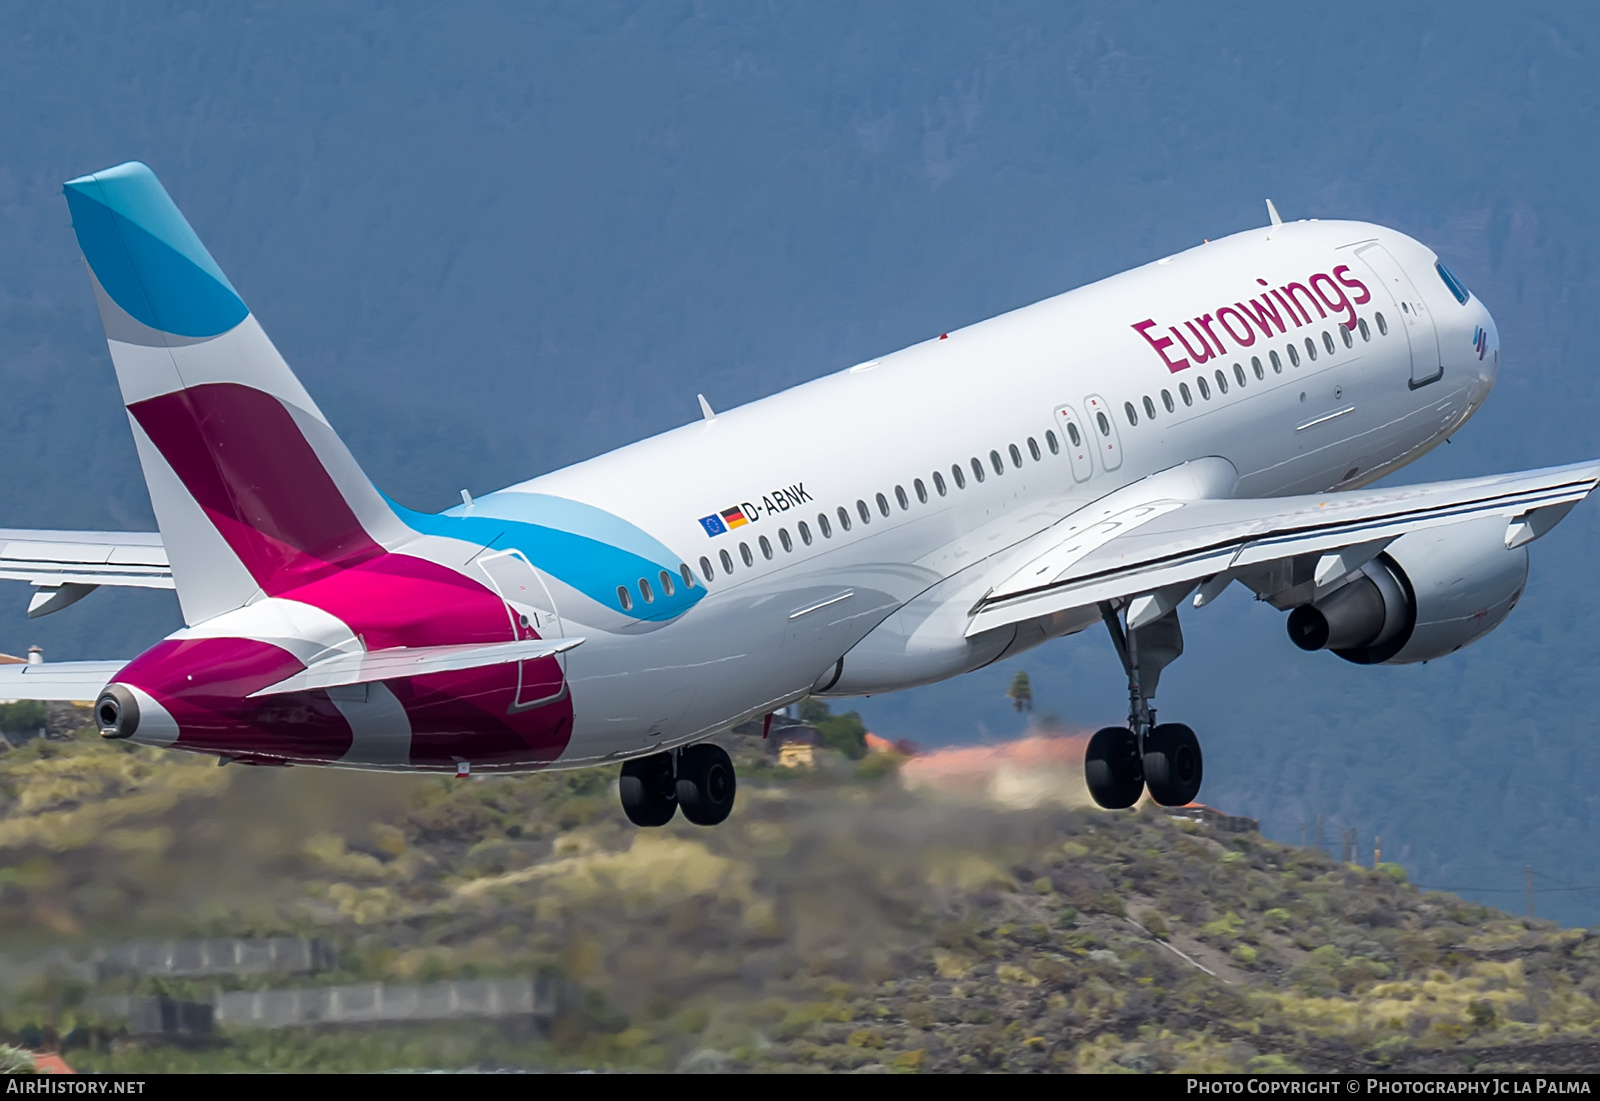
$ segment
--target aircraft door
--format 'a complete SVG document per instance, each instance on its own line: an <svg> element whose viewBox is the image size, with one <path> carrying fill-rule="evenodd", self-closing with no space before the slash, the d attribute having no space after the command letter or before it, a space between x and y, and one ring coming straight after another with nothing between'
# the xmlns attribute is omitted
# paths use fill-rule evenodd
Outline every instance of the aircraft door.
<svg viewBox="0 0 1600 1101"><path fill-rule="evenodd" d="M1117 470L1122 462L1122 449L1118 427L1110 405L1100 395L1091 395L1085 398L1085 408L1092 428L1094 445L1099 453L1103 468L1108 472Z"/></svg>
<svg viewBox="0 0 1600 1101"><path fill-rule="evenodd" d="M1083 425L1072 407L1064 405L1055 410L1055 425L1069 460L1073 479L1079 483L1086 482L1092 476L1094 468L1093 445Z"/></svg>
<svg viewBox="0 0 1600 1101"><path fill-rule="evenodd" d="M562 637L562 629L554 602L542 578L519 551L487 552L477 562L506 606L512 639ZM513 713L556 701L567 693L564 673L565 655L518 662L518 689L511 709Z"/></svg>
<svg viewBox="0 0 1600 1101"><path fill-rule="evenodd" d="M1385 288L1394 307L1393 320L1403 331L1409 344L1411 363L1409 385L1413 390L1442 378L1443 368L1434 323L1425 303L1410 279L1392 255L1381 245L1374 243L1358 249L1357 254L1373 271Z"/></svg>

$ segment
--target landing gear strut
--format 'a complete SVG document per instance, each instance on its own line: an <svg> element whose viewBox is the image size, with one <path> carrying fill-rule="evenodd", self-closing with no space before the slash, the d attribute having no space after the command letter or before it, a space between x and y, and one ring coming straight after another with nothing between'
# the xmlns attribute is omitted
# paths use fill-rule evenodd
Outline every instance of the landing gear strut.
<svg viewBox="0 0 1600 1101"><path fill-rule="evenodd" d="M1109 601L1098 605L1128 678L1130 709L1127 727L1104 727L1091 738L1085 758L1085 779L1094 800L1107 810L1131 807L1145 789L1160 805L1179 806L1194 801L1203 778L1203 760L1198 739L1190 727L1180 723L1156 724L1156 711L1151 705L1161 670L1182 653L1182 638L1175 608L1155 620L1129 630Z"/></svg>
<svg viewBox="0 0 1600 1101"><path fill-rule="evenodd" d="M681 808L685 818L694 824L708 826L720 824L731 813L736 793L736 777L731 759L722 748L713 744L702 744L625 761L621 768L619 792L625 814L636 826L653 827L666 825Z"/></svg>

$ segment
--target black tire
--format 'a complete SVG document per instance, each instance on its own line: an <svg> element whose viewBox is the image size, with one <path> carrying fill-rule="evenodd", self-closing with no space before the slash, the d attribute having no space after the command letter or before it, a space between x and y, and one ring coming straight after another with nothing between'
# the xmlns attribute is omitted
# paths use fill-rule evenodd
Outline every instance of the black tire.
<svg viewBox="0 0 1600 1101"><path fill-rule="evenodd" d="M1200 789L1203 777L1203 759L1199 742L1192 728L1180 723L1156 725L1147 739L1143 761L1145 781L1152 798L1162 806L1182 806L1193 802Z"/></svg>
<svg viewBox="0 0 1600 1101"><path fill-rule="evenodd" d="M676 785L677 801L685 817L694 824L705 826L718 825L726 819L733 808L736 792L736 779L733 765L728 755L721 747L711 744L699 744L683 750L679 760Z"/></svg>
<svg viewBox="0 0 1600 1101"><path fill-rule="evenodd" d="M664 825L672 819L678 808L677 790L671 754L659 753L650 756L632 759L622 764L619 788L623 809L629 820L636 825L643 827L656 827Z"/></svg>
<svg viewBox="0 0 1600 1101"><path fill-rule="evenodd" d="M1144 788L1144 779L1137 738L1132 731L1121 727L1102 728L1090 739L1085 758L1085 779L1091 795L1097 804L1106 809L1127 809L1137 801Z"/></svg>

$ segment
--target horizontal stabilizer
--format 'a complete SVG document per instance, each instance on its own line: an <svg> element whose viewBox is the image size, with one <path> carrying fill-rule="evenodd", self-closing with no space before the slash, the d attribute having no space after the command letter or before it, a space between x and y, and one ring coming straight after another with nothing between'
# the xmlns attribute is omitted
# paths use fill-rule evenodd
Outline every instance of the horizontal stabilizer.
<svg viewBox="0 0 1600 1101"><path fill-rule="evenodd" d="M123 586L172 589L173 582L167 554L158 532L115 532L0 529L0 580L21 580L49 589L66 584Z"/></svg>
<svg viewBox="0 0 1600 1101"><path fill-rule="evenodd" d="M571 649L583 642L582 638L517 640L487 645L461 645L397 648L354 654L341 654L314 663L305 670L250 694L248 698L375 682L490 666L551 656Z"/></svg>
<svg viewBox="0 0 1600 1101"><path fill-rule="evenodd" d="M126 660L30 663L0 665L0 699L38 701L94 701L117 673L128 664Z"/></svg>

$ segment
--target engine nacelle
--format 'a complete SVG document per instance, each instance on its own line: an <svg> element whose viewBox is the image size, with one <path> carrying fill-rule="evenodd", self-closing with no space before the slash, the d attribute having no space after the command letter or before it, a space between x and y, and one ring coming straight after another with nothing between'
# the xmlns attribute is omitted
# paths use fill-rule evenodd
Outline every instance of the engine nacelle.
<svg viewBox="0 0 1600 1101"><path fill-rule="evenodd" d="M1288 631L1295 644L1305 650L1329 649L1342 658L1360 664L1399 664L1430 660L1454 652L1493 630L1505 619L1524 591L1528 570L1527 547L1506 548L1506 519L1495 517L1411 533L1399 538L1342 586L1313 603L1297 607L1288 618Z"/></svg>

